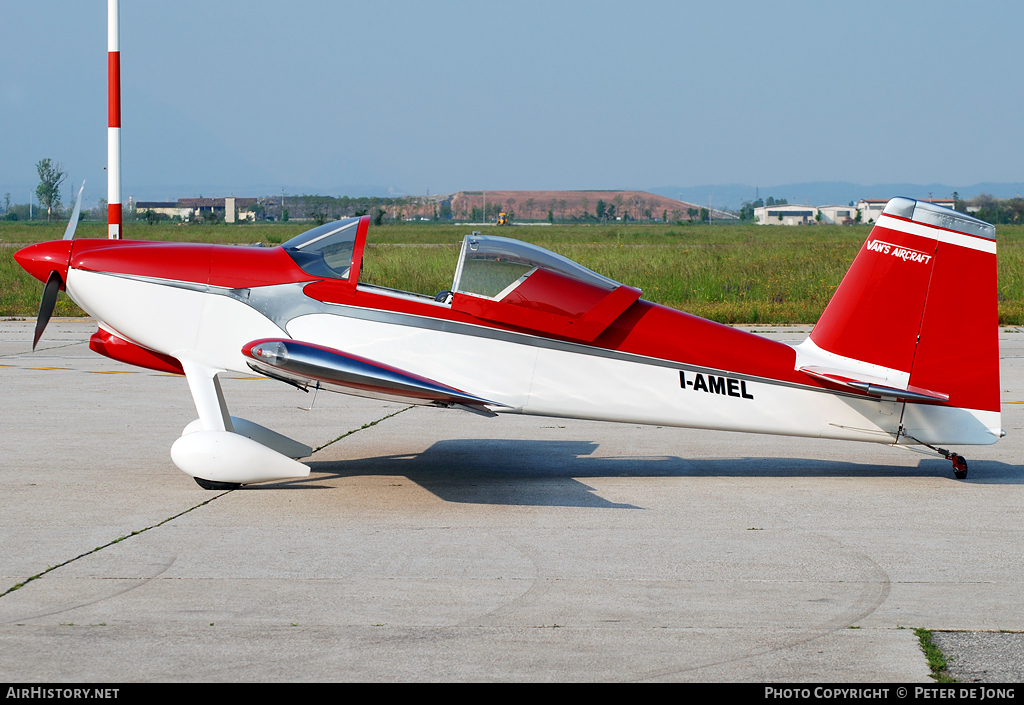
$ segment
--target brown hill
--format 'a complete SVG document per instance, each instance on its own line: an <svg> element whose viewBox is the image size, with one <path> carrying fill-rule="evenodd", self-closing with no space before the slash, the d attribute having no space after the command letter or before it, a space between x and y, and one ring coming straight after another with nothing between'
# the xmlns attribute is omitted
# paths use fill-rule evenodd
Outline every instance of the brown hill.
<svg viewBox="0 0 1024 705"><path fill-rule="evenodd" d="M555 219L562 220L582 217L586 214L594 215L599 200L615 206L615 215L620 216L625 215L634 220L660 220L666 212L670 221L690 219L688 211L692 209L699 211L703 206L649 193L640 191L582 191L461 191L451 196L452 215L459 220L470 220L475 207L482 214L485 201L489 212L499 203L504 211L513 211L517 220L543 220L547 218L547 211L551 210ZM734 215L713 209L713 217L717 219L736 219Z"/></svg>

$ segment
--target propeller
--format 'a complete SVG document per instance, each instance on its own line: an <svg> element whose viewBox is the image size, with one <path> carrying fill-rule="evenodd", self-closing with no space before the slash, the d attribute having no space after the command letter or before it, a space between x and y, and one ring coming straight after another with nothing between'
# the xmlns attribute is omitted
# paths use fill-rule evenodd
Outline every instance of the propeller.
<svg viewBox="0 0 1024 705"><path fill-rule="evenodd" d="M35 330L33 344L33 352L51 317L54 310L59 290L63 283L60 274L56 271L51 271L47 281L45 285L39 309Z"/></svg>
<svg viewBox="0 0 1024 705"><path fill-rule="evenodd" d="M83 183L78 192L72 214L62 240L72 240L77 227L80 211L82 193L84 189L85 182L83 179Z"/></svg>
<svg viewBox="0 0 1024 705"><path fill-rule="evenodd" d="M53 269L50 273L45 285L40 305L34 334L33 347L34 351L54 311L59 290L64 284L59 272ZM74 208L66 230L62 240L68 240L73 239L80 215L81 199L85 184L84 180L76 198Z"/></svg>

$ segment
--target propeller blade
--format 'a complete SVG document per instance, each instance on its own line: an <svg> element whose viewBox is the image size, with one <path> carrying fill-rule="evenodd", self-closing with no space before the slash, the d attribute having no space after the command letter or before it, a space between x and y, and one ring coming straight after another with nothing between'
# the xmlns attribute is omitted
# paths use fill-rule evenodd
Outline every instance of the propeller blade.
<svg viewBox="0 0 1024 705"><path fill-rule="evenodd" d="M60 274L56 271L51 271L45 286L39 309L35 330L33 344L33 352L51 317L54 310L60 286L63 283Z"/></svg>
<svg viewBox="0 0 1024 705"><path fill-rule="evenodd" d="M79 190L74 206L72 215L62 240L72 240L78 223L80 211L82 193L84 189L85 180Z"/></svg>

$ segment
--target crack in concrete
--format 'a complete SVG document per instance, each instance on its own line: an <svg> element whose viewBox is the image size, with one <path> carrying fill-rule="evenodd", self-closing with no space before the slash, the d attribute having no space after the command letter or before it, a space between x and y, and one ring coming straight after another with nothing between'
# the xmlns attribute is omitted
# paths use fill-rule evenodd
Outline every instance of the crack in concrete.
<svg viewBox="0 0 1024 705"><path fill-rule="evenodd" d="M119 537L107 543L44 570L10 587L0 594L1 598L15 591L55 570L137 535L159 527L192 511L208 504L228 494L234 490L228 490L157 523ZM410 405L395 412L351 430L324 444L314 450L315 453L357 432L374 426L405 411L412 409L414 405Z"/></svg>
<svg viewBox="0 0 1024 705"><path fill-rule="evenodd" d="M34 351L27 351L0 355L0 358L6 358L38 354L49 351L88 343L88 340L81 340L70 343L44 348L39 348Z"/></svg>
<svg viewBox="0 0 1024 705"><path fill-rule="evenodd" d="M204 501L157 523L117 538L107 543L44 570L39 573L29 577L23 581L12 586L0 594L0 599L15 591L57 569L130 538L159 527L192 511L210 503L229 493L228 491Z"/></svg>
<svg viewBox="0 0 1024 705"><path fill-rule="evenodd" d="M356 429L353 429L344 433L336 438L314 449L312 455L327 447L357 432L373 427L381 422L398 415L413 408L416 405L411 405L371 422L369 422Z"/></svg>

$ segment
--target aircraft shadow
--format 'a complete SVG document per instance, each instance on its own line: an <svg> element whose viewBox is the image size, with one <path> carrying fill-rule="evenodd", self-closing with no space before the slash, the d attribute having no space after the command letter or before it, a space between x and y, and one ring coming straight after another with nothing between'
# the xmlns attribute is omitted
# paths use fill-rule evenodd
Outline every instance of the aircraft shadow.
<svg viewBox="0 0 1024 705"><path fill-rule="evenodd" d="M619 477L771 477L782 478L809 477L943 477L955 482L949 461L922 456L914 466L784 457L684 458L673 456L639 456L595 457L597 442L488 439L454 439L438 442L419 454L389 455L346 461L308 461L312 473L308 479L258 486L279 489L325 489L322 479L365 476L395 476L409 479L444 500L458 503L592 507L629 509L640 507L606 501L580 479ZM1024 484L1024 468L996 461L970 461L970 473L967 482L989 484ZM851 457L857 454L856 444L850 444Z"/></svg>

